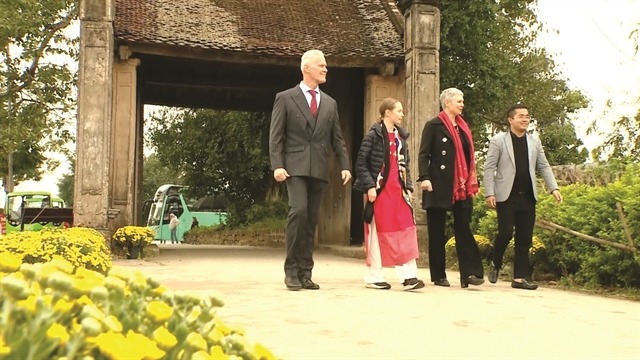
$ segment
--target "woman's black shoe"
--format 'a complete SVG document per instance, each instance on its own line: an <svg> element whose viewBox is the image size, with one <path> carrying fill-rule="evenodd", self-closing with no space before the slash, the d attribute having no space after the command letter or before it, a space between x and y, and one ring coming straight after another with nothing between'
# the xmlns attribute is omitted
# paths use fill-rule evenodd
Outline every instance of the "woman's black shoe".
<svg viewBox="0 0 640 360"><path fill-rule="evenodd" d="M469 276L465 279L461 278L460 282L462 288L468 288L469 284L477 286L478 285L480 285L484 283L484 279L482 278L477 277L474 275L470 275L472 276Z"/></svg>

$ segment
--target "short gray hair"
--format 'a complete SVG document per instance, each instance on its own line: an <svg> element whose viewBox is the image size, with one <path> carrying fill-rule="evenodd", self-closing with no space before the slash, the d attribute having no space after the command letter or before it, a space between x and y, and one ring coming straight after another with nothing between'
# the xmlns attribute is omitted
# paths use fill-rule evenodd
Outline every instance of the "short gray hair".
<svg viewBox="0 0 640 360"><path fill-rule="evenodd" d="M460 96L464 96L463 92L460 90L456 88L448 88L444 90L443 90L440 96L440 103L443 110L446 102L450 100L455 96L460 95Z"/></svg>
<svg viewBox="0 0 640 360"><path fill-rule="evenodd" d="M304 70L304 66L308 64L310 61L319 57L323 57L324 59L324 55L322 51L315 49L314 49L306 51L302 56L301 59L301 63L300 67L302 72Z"/></svg>

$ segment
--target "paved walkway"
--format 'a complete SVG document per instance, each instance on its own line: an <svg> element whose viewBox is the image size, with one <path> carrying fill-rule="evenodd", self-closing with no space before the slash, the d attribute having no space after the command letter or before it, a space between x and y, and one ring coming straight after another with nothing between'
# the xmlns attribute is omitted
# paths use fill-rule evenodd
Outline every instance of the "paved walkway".
<svg viewBox="0 0 640 360"><path fill-rule="evenodd" d="M547 288L530 291L512 289L507 281L462 289L458 286L458 273L448 272L451 288L435 287L430 283L420 292L403 292L392 268L386 273L393 289L386 291L365 288L361 280L364 272L363 260L337 256L325 251L315 253L314 280L322 286L320 291L286 291L283 282L283 249L160 244L160 256L146 260L117 260L116 264L138 269L174 290L187 289L209 294L218 294L226 304L218 313L226 321L244 325L251 340L262 343L283 359L589 359L640 359L640 302L606 298ZM420 278L429 280L428 269L419 269Z"/></svg>

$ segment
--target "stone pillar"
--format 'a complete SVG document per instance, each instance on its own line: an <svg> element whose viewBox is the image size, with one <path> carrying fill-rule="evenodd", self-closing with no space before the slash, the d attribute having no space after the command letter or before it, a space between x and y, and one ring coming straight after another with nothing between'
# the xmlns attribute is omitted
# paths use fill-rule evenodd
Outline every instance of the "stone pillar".
<svg viewBox="0 0 640 360"><path fill-rule="evenodd" d="M110 177L109 177L111 200L109 205L113 220L109 227L114 229L120 226L135 224L134 218L137 214L137 205L139 201L137 191L138 178L135 171L138 167L138 133L137 76L137 67L140 63L140 59L128 58L128 49L119 49L120 59L115 61L113 69L113 117L111 123Z"/></svg>
<svg viewBox="0 0 640 360"><path fill-rule="evenodd" d="M74 224L103 230L107 230L109 211L109 164L111 134L110 127L112 112L112 67L114 55L113 23L116 3L112 0L80 0L80 44L78 85L77 142L74 193Z"/></svg>
<svg viewBox="0 0 640 360"><path fill-rule="evenodd" d="M398 4L405 18L405 94L406 98L405 115L408 119L407 124L413 140L409 142L413 161L410 166L414 182L418 174L418 154L421 134L426 121L437 115L439 111L439 65L440 21L439 0L400 0ZM423 251L427 250L426 217L425 212L421 210L421 203L422 191L417 188L414 194L416 219L420 243L420 247Z"/></svg>

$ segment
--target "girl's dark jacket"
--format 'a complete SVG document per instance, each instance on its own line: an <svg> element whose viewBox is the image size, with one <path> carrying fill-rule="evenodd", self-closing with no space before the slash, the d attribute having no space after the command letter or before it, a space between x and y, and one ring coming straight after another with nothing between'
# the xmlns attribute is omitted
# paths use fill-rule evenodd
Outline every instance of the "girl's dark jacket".
<svg viewBox="0 0 640 360"><path fill-rule="evenodd" d="M376 187L376 180L385 161L389 159L388 155L390 151L389 147L388 138L385 140L386 129L383 130L384 124L381 122L377 122L371 126L369 131L364 138L360 147L355 165L356 177L353 188L366 194L369 189ZM396 127L403 146L401 151L404 156L407 175L406 180L405 189L409 191L413 192L413 182L412 184L409 168L409 154L407 140L409 136L408 131L401 127L397 126Z"/></svg>

